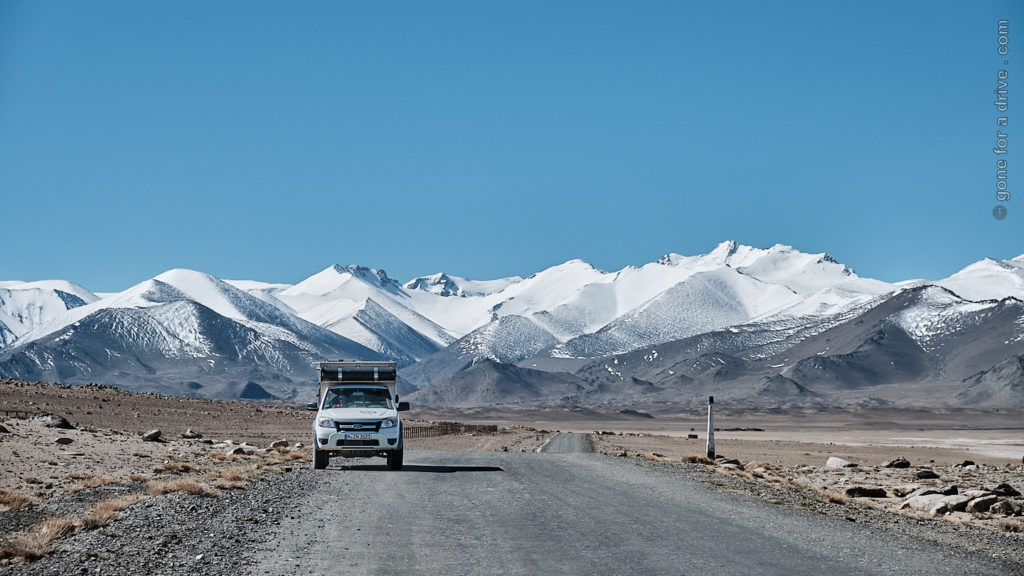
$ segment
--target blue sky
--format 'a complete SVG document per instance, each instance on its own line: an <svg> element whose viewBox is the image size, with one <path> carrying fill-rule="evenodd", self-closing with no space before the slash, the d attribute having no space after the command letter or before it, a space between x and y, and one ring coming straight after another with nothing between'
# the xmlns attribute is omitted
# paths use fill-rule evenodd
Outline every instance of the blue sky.
<svg viewBox="0 0 1024 576"><path fill-rule="evenodd" d="M400 280L440 271L481 279L531 273L575 257L607 270L646 263L668 252L703 254L726 238L761 247L783 242L809 252L828 252L863 275L888 280L943 277L982 257L1009 258L1024 252L1024 192L1005 203L1007 219L993 219L996 177L994 94L998 69L1009 69L1009 190L1024 180L1015 124L1024 122L1024 89L1016 88L1024 46L1014 40L1024 14L1021 2L731 2L710 6L705 2L22 2L6 0L0 11L0 279L68 278L96 291L120 290L175 266L191 268L226 278L295 282L335 262L383 268ZM1010 65L997 52L997 20L1010 19Z"/></svg>

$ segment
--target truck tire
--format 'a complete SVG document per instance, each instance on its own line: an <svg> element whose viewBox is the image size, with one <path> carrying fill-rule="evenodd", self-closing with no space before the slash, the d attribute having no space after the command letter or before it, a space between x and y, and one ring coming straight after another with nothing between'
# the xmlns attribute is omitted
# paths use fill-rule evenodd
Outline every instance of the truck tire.
<svg viewBox="0 0 1024 576"><path fill-rule="evenodd" d="M329 461L329 457L326 451L318 450L314 445L314 451L313 468L317 470L324 469L328 466Z"/></svg>
<svg viewBox="0 0 1024 576"><path fill-rule="evenodd" d="M403 466L403 462L404 448L399 448L399 449L389 452L387 458L387 469L393 471L400 471Z"/></svg>

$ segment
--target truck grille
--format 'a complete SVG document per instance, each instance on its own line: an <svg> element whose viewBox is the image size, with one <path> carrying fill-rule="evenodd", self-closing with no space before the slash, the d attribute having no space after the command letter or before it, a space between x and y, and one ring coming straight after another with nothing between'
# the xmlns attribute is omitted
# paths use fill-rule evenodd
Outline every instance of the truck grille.
<svg viewBox="0 0 1024 576"><path fill-rule="evenodd" d="M378 440L338 440L336 445L340 447L375 447L379 446Z"/></svg>
<svg viewBox="0 0 1024 576"><path fill-rule="evenodd" d="M336 428L338 432L378 432L380 429L380 421L372 422L346 422L336 421Z"/></svg>

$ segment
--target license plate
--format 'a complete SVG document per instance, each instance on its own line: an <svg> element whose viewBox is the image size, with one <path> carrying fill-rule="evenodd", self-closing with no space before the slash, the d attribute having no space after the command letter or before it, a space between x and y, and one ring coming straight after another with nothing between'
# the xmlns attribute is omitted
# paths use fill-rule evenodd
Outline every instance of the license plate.
<svg viewBox="0 0 1024 576"><path fill-rule="evenodd" d="M363 433L348 433L343 437L347 440L368 440L373 438L373 434Z"/></svg>

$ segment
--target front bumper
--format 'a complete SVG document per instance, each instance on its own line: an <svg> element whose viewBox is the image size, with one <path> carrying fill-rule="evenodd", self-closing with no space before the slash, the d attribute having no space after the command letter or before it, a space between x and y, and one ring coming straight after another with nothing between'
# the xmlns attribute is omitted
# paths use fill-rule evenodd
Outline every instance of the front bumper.
<svg viewBox="0 0 1024 576"><path fill-rule="evenodd" d="M400 426L396 426L377 430L370 429L356 430L352 429L322 428L314 426L314 433L317 450L340 452L391 451L399 448ZM371 425L376 423L365 423Z"/></svg>

